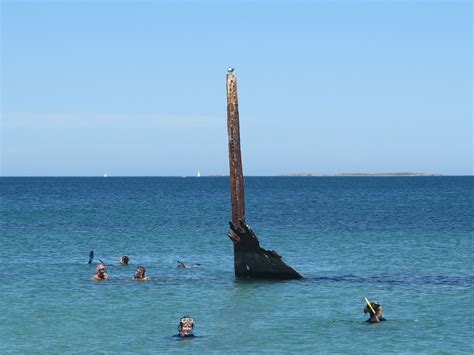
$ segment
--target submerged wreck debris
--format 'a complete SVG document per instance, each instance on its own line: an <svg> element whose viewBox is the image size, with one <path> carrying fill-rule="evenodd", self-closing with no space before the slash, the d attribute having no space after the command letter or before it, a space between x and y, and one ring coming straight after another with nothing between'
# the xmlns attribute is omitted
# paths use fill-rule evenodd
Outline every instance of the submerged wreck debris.
<svg viewBox="0 0 474 355"><path fill-rule="evenodd" d="M237 78L234 72L234 68L229 67L227 71L227 119L230 173L230 185L232 209L232 218L228 235L232 241L234 246L234 263L235 275L238 277L244 277L270 279L298 279L302 277L299 273L285 263L277 252L272 250L269 251L261 248L257 237L253 231L245 222L245 209L243 173L241 156L239 118L237 90Z"/></svg>

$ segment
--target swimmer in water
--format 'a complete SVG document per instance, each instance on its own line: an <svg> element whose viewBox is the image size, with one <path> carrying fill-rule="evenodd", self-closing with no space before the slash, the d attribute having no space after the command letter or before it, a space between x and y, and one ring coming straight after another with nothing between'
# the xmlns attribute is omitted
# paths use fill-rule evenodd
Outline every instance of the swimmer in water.
<svg viewBox="0 0 474 355"><path fill-rule="evenodd" d="M99 263L96 268L96 274L92 276L92 280L100 281L107 280L108 280L109 276L106 267L106 265L102 263Z"/></svg>
<svg viewBox="0 0 474 355"><path fill-rule="evenodd" d="M127 256L121 256L120 260L120 264L123 266L124 266L128 265L129 261L129 257Z"/></svg>
<svg viewBox="0 0 474 355"><path fill-rule="evenodd" d="M188 316L184 316L180 318L178 328L179 334L174 335L173 337L182 339L187 338L192 338L196 336L193 333L194 325L194 321L192 317Z"/></svg>
<svg viewBox="0 0 474 355"><path fill-rule="evenodd" d="M182 262L178 260L177 262L178 264L177 263L177 268L182 268L180 269L189 268L189 266L187 266Z"/></svg>
<svg viewBox="0 0 474 355"><path fill-rule="evenodd" d="M370 301L370 307L368 303L363 310L365 314L369 312L369 319L366 320L367 323L378 323L387 320L382 316L383 312L383 309L380 303Z"/></svg>
<svg viewBox="0 0 474 355"><path fill-rule="evenodd" d="M134 280L145 281L149 279L148 276L145 275L146 270L145 267L141 266L138 266L136 269L135 273L133 277Z"/></svg>
<svg viewBox="0 0 474 355"><path fill-rule="evenodd" d="M178 260L177 262L178 264L177 263L177 268L183 269L190 268L197 266L201 266L200 265L199 263L195 263L192 265L187 265L183 263L184 262Z"/></svg>

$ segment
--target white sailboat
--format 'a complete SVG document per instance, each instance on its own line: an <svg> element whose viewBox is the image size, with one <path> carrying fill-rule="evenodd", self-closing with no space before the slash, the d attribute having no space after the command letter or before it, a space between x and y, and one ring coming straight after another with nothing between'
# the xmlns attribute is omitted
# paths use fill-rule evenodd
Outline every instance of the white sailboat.
<svg viewBox="0 0 474 355"><path fill-rule="evenodd" d="M198 169L197 176L198 177L202 176L201 175L199 170Z"/></svg>
<svg viewBox="0 0 474 355"><path fill-rule="evenodd" d="M104 178L107 177L107 173L105 173L104 176Z"/></svg>

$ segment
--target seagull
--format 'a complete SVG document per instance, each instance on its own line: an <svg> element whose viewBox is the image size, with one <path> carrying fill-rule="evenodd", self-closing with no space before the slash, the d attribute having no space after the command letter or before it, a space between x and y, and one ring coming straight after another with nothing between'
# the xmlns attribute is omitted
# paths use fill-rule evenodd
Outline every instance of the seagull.
<svg viewBox="0 0 474 355"><path fill-rule="evenodd" d="M227 69L228 73L233 73L235 69L236 68L228 67Z"/></svg>

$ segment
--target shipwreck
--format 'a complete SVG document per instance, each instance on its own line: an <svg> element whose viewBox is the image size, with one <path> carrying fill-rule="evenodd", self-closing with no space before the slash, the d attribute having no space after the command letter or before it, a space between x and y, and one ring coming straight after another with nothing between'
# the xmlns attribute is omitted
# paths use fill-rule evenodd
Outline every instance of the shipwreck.
<svg viewBox="0 0 474 355"><path fill-rule="evenodd" d="M228 68L226 77L227 97L227 116L230 180L230 188L232 211L232 218L230 222L230 229L228 236L233 243L234 255L234 264L235 276L241 278L280 279L298 279L303 277L300 274L282 260L282 258L275 250L266 250L260 247L259 241L256 235L246 222L245 217L245 208L244 183L240 143L240 135L238 101L237 88L237 78L233 68Z"/></svg>

